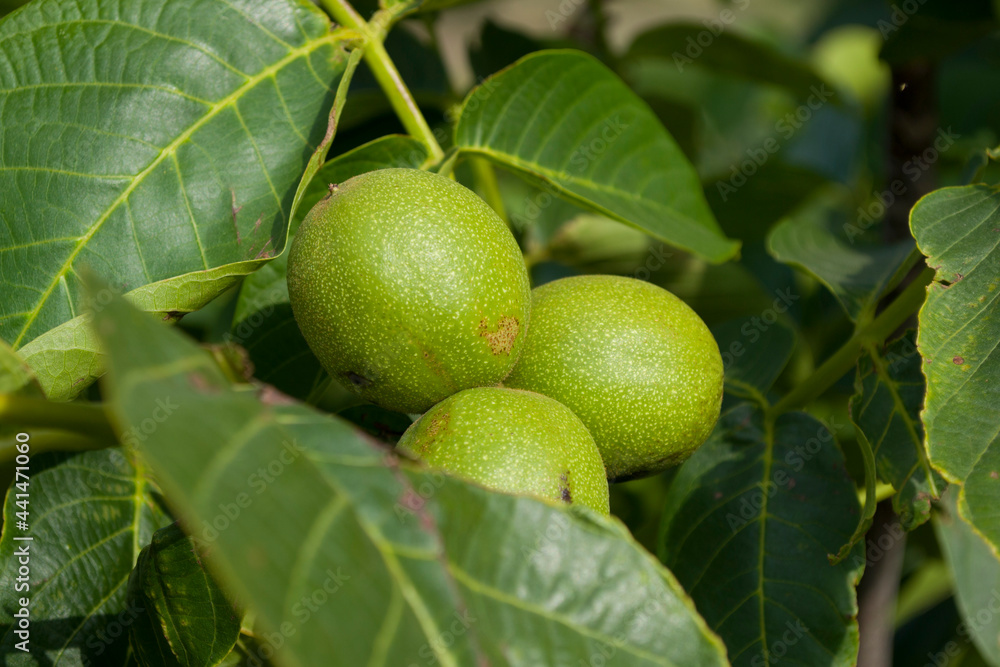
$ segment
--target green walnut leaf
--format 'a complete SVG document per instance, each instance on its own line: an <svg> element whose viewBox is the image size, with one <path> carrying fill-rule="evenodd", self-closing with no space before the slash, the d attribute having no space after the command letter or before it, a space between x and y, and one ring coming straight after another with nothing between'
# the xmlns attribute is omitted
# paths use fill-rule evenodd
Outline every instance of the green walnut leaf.
<svg viewBox="0 0 1000 667"><path fill-rule="evenodd" d="M907 270L913 265L907 261L915 250L912 241L904 241L893 245L865 246L848 234L842 235L834 232L828 212L821 206L811 207L779 223L768 236L768 251L779 261L799 267L813 275L830 289L851 319L855 321L873 313L880 297L904 278Z"/></svg>
<svg viewBox="0 0 1000 667"><path fill-rule="evenodd" d="M166 393L176 397L179 408L138 446L192 535L210 544L206 557L224 585L253 610L268 648L283 665L402 665L431 660L448 667L477 664L570 665L609 655L628 665L727 665L722 645L707 629L672 576L636 544L621 525L583 510L569 510L532 499L492 492L398 460L344 422L286 400L264 403L252 392L232 390L207 355L180 334L117 298L94 318L109 354L111 367L105 385L115 417L126 427L148 414L152 402Z"/></svg>
<svg viewBox="0 0 1000 667"><path fill-rule="evenodd" d="M855 588L864 567L863 546L854 547L851 558L833 566L827 558L850 539L859 509L855 486L845 470L843 457L830 428L802 412L780 415L773 425L763 422L761 412L746 403L725 413L712 437L681 468L668 493L659 542L660 557L684 587L709 625L725 640L732 665L758 667L786 662L814 666L855 665L858 649Z"/></svg>
<svg viewBox="0 0 1000 667"><path fill-rule="evenodd" d="M28 532L17 528L18 493L25 492L15 484L7 493L0 549L0 652L10 667L46 666L85 667L94 665L123 666L131 663L127 632L143 610L126 603L127 580L142 547L148 543L154 531L170 522L144 470L125 449L112 448L75 454L43 454L31 457L28 487ZM21 639L15 633L20 597L30 598L30 654L13 648ZM142 418L159 425L157 418L169 419L173 398L162 393ZM18 549L29 549L30 589L18 591ZM32 541L15 540L27 534ZM146 436L140 429L132 437Z"/></svg>
<svg viewBox="0 0 1000 667"><path fill-rule="evenodd" d="M851 419L872 446L879 478L897 490L893 498L893 506L904 528L909 531L926 522L930 516L932 500L938 498L947 483L931 467L924 444L924 430L919 416L925 391L925 382L920 368L921 360L916 344L916 333L912 330L880 350L869 344L859 364L855 383L856 391L850 402Z"/></svg>
<svg viewBox="0 0 1000 667"><path fill-rule="evenodd" d="M77 272L85 264L107 278L115 291L126 292L139 307L173 318L199 308L283 249L295 189L310 154L323 137L334 87L345 67L345 31L333 30L324 14L308 3L286 0L265 3L181 0L155 5L122 5L111 0L38 0L0 22L0 124L4 129L4 150L0 160L0 248L3 259L0 335L20 349L49 395L60 399L74 395L100 371L95 340L85 330Z"/></svg>
<svg viewBox="0 0 1000 667"><path fill-rule="evenodd" d="M130 605L143 611L129 629L130 645L143 667L212 667L221 663L231 652L240 634L241 616L206 570L202 558L202 547L174 524L154 532L150 544L141 551L128 583L128 600Z"/></svg>
<svg viewBox="0 0 1000 667"><path fill-rule="evenodd" d="M739 242L725 238L706 203L696 172L650 108L611 71L593 57L575 50L534 52L482 83L469 94L461 109L455 131L455 145L466 155L482 156L579 205L638 228L655 237L717 263L737 255Z"/></svg>
<svg viewBox="0 0 1000 667"><path fill-rule="evenodd" d="M246 347L254 366L256 377L292 396L302 399L313 396L322 388L327 376L306 343L292 315L286 280L288 253L284 253L244 280L238 299L231 330L227 339ZM389 135L363 145L326 162L313 177L304 193L292 231L311 208L329 192L329 185L341 183L356 175L378 169L396 167L419 168L429 157L422 143L408 136Z"/></svg>
<svg viewBox="0 0 1000 667"><path fill-rule="evenodd" d="M1000 395L1000 356L997 343L1000 335L1000 188L977 185L939 189L921 199L911 212L910 226L920 249L936 272L919 315L917 342L922 357L927 390L922 416L930 462L948 481L962 486L958 501L961 514L996 550L1000 545L1000 515L995 511L1000 499L1000 412L996 408Z"/></svg>
<svg viewBox="0 0 1000 667"><path fill-rule="evenodd" d="M958 514L956 488L951 488L942 495L941 511L935 513L933 522L939 543L954 584L955 601L964 621L959 631L961 638L970 637L984 658L992 665L1000 665L1000 583L1000 564L994 551Z"/></svg>

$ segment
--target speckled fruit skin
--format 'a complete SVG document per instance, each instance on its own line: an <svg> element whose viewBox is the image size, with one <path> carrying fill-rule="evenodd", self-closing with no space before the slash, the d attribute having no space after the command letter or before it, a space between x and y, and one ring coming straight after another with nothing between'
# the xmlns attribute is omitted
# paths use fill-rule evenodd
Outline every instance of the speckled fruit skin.
<svg viewBox="0 0 1000 667"><path fill-rule="evenodd" d="M366 173L344 182L309 212L295 237L288 262L288 286L293 314L305 338L324 368L345 386L370 401L393 411L420 413L454 392L473 387L495 385L507 376L522 350L530 309L530 286L521 251L505 224L488 205L466 187L441 176L413 169L387 169Z"/></svg>
<svg viewBox="0 0 1000 667"><path fill-rule="evenodd" d="M532 323L524 353L504 385L538 392L560 401L574 411L591 432L601 452L610 481L622 481L652 474L683 461L707 439L719 416L723 386L723 365L717 343L700 317L672 293L654 285L630 278L597 275L565 278L534 289L532 301Z"/></svg>
<svg viewBox="0 0 1000 667"><path fill-rule="evenodd" d="M410 426L398 443L399 449L425 461L430 465L497 490L584 505L605 515L609 515L609 491L603 463L593 439L584 425L567 407L552 399L532 392L503 388L478 388L459 392L435 406Z"/></svg>

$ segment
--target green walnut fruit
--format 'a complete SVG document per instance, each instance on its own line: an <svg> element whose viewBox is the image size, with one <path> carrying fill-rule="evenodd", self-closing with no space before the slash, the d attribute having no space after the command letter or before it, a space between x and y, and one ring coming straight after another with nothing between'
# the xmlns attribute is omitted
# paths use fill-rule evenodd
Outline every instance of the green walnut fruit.
<svg viewBox="0 0 1000 667"><path fill-rule="evenodd" d="M308 344L326 370L349 389L386 409L409 413L422 412L449 395L466 388L495 385L507 376L522 350L530 307L530 287L523 257L507 226L486 203L465 187L439 175L412 169L384 169L356 176L337 187L310 211L294 238L288 261L288 287L293 314Z"/></svg>
<svg viewBox="0 0 1000 667"><path fill-rule="evenodd" d="M497 490L586 506L605 515L609 515L609 493L606 475L599 451L586 427L567 407L552 399L532 392L493 387L464 390L446 399L421 416L404 434L397 445L399 449L425 461L430 465Z"/></svg>
<svg viewBox="0 0 1000 667"><path fill-rule="evenodd" d="M660 287L634 279L612 276L581 276L558 280L533 290L532 323L520 361L504 384L550 396L570 408L590 430L601 452L610 480L621 481L649 475L681 462L706 440L719 417L723 385L723 364L717 344L704 322L684 302Z"/></svg>

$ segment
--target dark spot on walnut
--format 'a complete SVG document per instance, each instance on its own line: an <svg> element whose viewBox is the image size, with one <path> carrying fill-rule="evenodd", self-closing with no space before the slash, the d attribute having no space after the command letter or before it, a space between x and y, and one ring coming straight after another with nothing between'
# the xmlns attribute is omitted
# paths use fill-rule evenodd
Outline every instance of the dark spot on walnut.
<svg viewBox="0 0 1000 667"><path fill-rule="evenodd" d="M372 380L362 375L352 372L347 372L344 376L354 387L363 388L370 386L372 384Z"/></svg>
<svg viewBox="0 0 1000 667"><path fill-rule="evenodd" d="M572 497L569 486L569 478L570 472L567 470L560 475L560 496L563 501L567 503L572 503Z"/></svg>

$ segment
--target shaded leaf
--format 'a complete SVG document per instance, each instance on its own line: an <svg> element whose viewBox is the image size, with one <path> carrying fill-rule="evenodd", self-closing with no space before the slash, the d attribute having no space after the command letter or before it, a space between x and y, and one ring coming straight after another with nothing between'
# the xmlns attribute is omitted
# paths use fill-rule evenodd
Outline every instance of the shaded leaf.
<svg viewBox="0 0 1000 667"><path fill-rule="evenodd" d="M705 179L705 191L707 200L723 229L727 234L747 242L758 239L764 239L774 224L791 213L810 198L827 180L813 170L789 164L774 159L766 162L745 182L734 179L734 171ZM742 183L741 187L735 187L734 182Z"/></svg>
<svg viewBox="0 0 1000 667"><path fill-rule="evenodd" d="M136 466L124 449L115 448L74 454L45 454L33 457L30 464L28 533L16 529L17 495L22 491L13 485L8 492L4 510L3 534L0 540L0 650L9 666L49 666L126 665L129 659L126 632L141 610L126 605L126 583L141 547L148 543L154 531L170 521L160 507L143 469ZM19 597L30 597L30 654L15 650L14 619ZM30 552L29 590L16 591L19 563L15 553L26 546ZM30 542L14 540L24 534L34 538ZM161 393L156 396L162 403L171 401ZM149 405L143 419L150 418Z"/></svg>
<svg viewBox="0 0 1000 667"><path fill-rule="evenodd" d="M359 428L380 441L395 444L412 423L411 419L405 414L393 412L372 404L366 404L350 407L338 413L340 417L354 424Z"/></svg>
<svg viewBox="0 0 1000 667"><path fill-rule="evenodd" d="M914 251L913 241L904 241L891 245L866 246L859 243L844 242L853 238L833 230L837 217L820 206L808 208L778 224L768 236L768 250L777 260L800 267L820 280L835 296L851 319L856 321L873 313L880 297L899 282L911 266L908 261Z"/></svg>
<svg viewBox="0 0 1000 667"><path fill-rule="evenodd" d="M619 78L596 59L579 51L558 50L533 53L482 83L470 93L463 104L455 130L455 144L463 153L483 156L581 206L639 228L653 236L718 263L735 255L740 244L723 236L703 196L696 172L651 110Z"/></svg>
<svg viewBox="0 0 1000 667"><path fill-rule="evenodd" d="M995 667L1000 665L1000 615L995 610L1000 609L1000 564L994 551L959 515L957 504L958 489L952 487L942 495L942 509L934 515L934 527L953 582L956 603L964 621L959 634L964 638L970 637L988 663Z"/></svg>
<svg viewBox="0 0 1000 667"><path fill-rule="evenodd" d="M722 646L707 630L669 572L636 545L621 525L583 510L571 511L532 499L497 493L401 462L343 422L296 404L261 404L252 393L232 391L206 355L180 335L117 299L95 318L112 358L106 386L116 417L128 425L148 412L150 402L165 392L176 394L180 409L139 445L192 535L211 543L207 558L235 594L256 612L264 636L286 665L404 665L423 657L450 667L478 664L571 664L609 651L631 665L726 665Z"/></svg>
<svg viewBox="0 0 1000 667"><path fill-rule="evenodd" d="M344 69L344 31L332 31L324 14L307 3L281 0L265 3L181 0L152 11L145 5L122 5L111 0L86 0L68 5L57 0L39 0L0 23L0 117L5 149L0 161L0 243L5 300L0 304L0 334L18 348L36 342L24 355L49 395L66 399L92 379L99 362L94 345L77 316L84 308L76 275L82 265L90 266L141 308L174 317L199 308L283 248L293 195L306 161L325 132L333 85ZM38 337L61 325L65 327L47 338Z"/></svg>
<svg viewBox="0 0 1000 667"><path fill-rule="evenodd" d="M877 474L875 456L871 444L863 431L856 431L856 440L862 459L864 472L865 500L857 525L852 535L840 548L836 554L830 557L830 562L835 565L840 563L848 557L857 545L861 544L872 525L877 508Z"/></svg>
<svg viewBox="0 0 1000 667"><path fill-rule="evenodd" d="M200 547L174 523L154 533L150 544L142 549L128 582L128 600L130 605L143 611L129 628L130 645L143 667L210 667L220 664L231 652L240 633L240 615L205 569Z"/></svg>
<svg viewBox="0 0 1000 667"><path fill-rule="evenodd" d="M854 484L846 472L843 457L829 428L804 413L785 413L771 426L764 424L760 412L745 404L725 413L710 439L682 466L668 493L659 544L661 558L689 593L706 621L725 640L732 665L757 667L785 662L814 666L855 664L858 648L855 588L864 566L863 546L855 547L850 560L831 566L826 558L850 538L859 509Z"/></svg>
<svg viewBox="0 0 1000 667"><path fill-rule="evenodd" d="M850 402L851 419L872 445L879 479L893 486L897 491L893 498L893 507L905 529L911 530L927 521L930 516L932 499L938 498L946 483L931 467L924 445L924 432L920 417L925 391L919 352L916 346L915 332L911 330L881 350L869 345L859 363L854 394Z"/></svg>
<svg viewBox="0 0 1000 667"><path fill-rule="evenodd" d="M923 372L928 385L922 417L930 462L948 481L962 486L958 504L962 513L996 550L1000 545L1000 515L995 511L1000 499L1000 414L995 407L1000 403L1000 349L1000 249L1000 189L979 185L939 189L920 200L911 212L910 226L920 248L936 272L919 315L917 342L923 361Z"/></svg>
<svg viewBox="0 0 1000 667"><path fill-rule="evenodd" d="M544 250L544 257L587 273L602 273L625 274L634 272L650 254L651 249L648 237L637 230L622 225L605 217L586 213L576 217L559 227ZM657 254L656 261L660 267L673 253L667 252Z"/></svg>
<svg viewBox="0 0 1000 667"><path fill-rule="evenodd" d="M238 300L229 339L245 347L249 353L257 378L292 396L304 399L318 392L328 378L302 336L292 314L286 282L287 266L286 252L244 280ZM381 168L398 167L419 168L429 157L422 143L407 136L392 135L371 142L341 155L325 163L311 181L303 196L293 228L312 207L328 194L328 185L341 183L356 175Z"/></svg>
<svg viewBox="0 0 1000 667"><path fill-rule="evenodd" d="M711 329L719 346L725 370L725 391L735 396L754 401L763 406L769 405L767 394L790 359L796 343L794 330L777 320L765 321L756 316L726 322Z"/></svg>
<svg viewBox="0 0 1000 667"><path fill-rule="evenodd" d="M820 91L825 97L830 92L835 102L838 98L828 87L827 82L802 59L782 53L769 44L727 29L712 35L713 39L708 48L699 45L699 36L709 29L702 23L675 22L652 29L638 36L632 43L626 56L627 59L652 58L668 60L680 71L690 66L705 67L718 73L782 87L801 99ZM729 14L735 14L734 10L728 9Z"/></svg>

